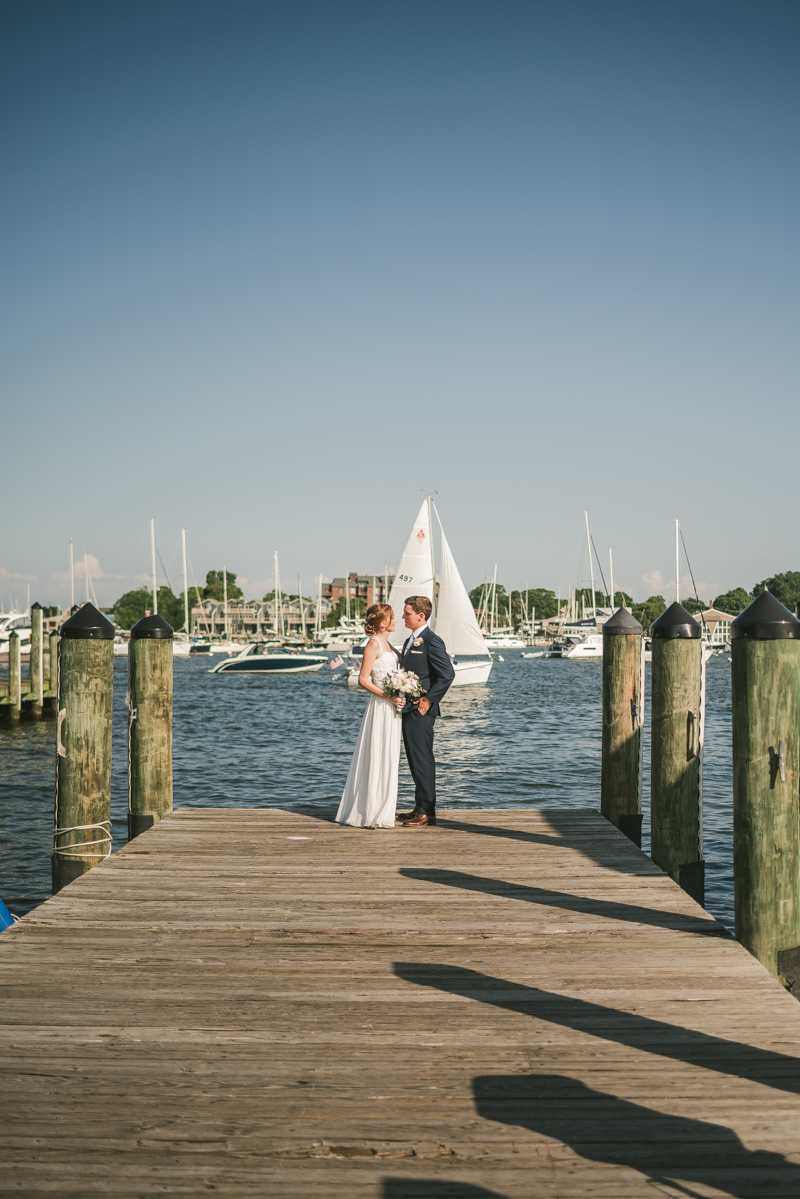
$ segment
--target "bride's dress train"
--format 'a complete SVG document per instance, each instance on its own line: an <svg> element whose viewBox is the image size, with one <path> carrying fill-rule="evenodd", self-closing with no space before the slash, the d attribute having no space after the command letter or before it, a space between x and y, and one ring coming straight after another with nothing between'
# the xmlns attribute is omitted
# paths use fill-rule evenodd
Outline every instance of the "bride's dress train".
<svg viewBox="0 0 800 1199"><path fill-rule="evenodd" d="M393 704L370 693L365 710L342 798L335 818L337 822L359 827L394 827L397 800L402 718ZM397 666L397 655L392 651L379 655L373 666L370 677L375 685L382 687L387 674Z"/></svg>

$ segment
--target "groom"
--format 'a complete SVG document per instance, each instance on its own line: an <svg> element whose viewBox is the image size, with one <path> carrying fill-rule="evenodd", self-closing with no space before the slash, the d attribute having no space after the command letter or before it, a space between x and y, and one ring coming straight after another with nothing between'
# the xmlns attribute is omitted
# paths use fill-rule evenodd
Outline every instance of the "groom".
<svg viewBox="0 0 800 1199"><path fill-rule="evenodd" d="M418 701L408 702L402 710L404 744L409 767L415 783L415 811L398 817L405 827L418 828L436 826L435 758L433 753L434 721L439 712L439 702L453 681L455 673L443 641L430 628L427 622L432 610L431 600L424 596L411 596L405 602L403 617L410 634L403 646L400 657L401 668L418 674L424 694Z"/></svg>

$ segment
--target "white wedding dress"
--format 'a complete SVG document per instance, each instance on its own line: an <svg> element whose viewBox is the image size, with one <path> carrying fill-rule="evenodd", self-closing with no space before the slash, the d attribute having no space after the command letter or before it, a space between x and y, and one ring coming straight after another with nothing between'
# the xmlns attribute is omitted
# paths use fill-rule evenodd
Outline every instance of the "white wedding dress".
<svg viewBox="0 0 800 1199"><path fill-rule="evenodd" d="M359 827L394 827L397 800L399 760L402 729L402 716L391 702L370 693L367 702L342 798L335 818L336 822ZM398 659L393 650L378 656L373 665L370 677L375 686L382 687L387 674L397 667Z"/></svg>

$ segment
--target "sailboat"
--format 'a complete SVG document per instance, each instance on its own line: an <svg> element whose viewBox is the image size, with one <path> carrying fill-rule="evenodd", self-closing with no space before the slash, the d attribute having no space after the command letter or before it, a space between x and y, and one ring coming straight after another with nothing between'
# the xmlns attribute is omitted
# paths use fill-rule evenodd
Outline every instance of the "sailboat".
<svg viewBox="0 0 800 1199"><path fill-rule="evenodd" d="M487 683L492 667L492 660L445 534L439 514L427 494L412 528L392 584L389 601L397 620L397 628L389 637L390 643L400 649L408 634L402 621L403 606L410 595L426 595L434 607L428 624L444 641L453 662L455 673L454 686ZM438 596L436 589L436 577L432 530L432 510L435 514L441 535L441 552ZM355 667L350 672L357 684L359 667Z"/></svg>
<svg viewBox="0 0 800 1199"><path fill-rule="evenodd" d="M482 602L480 627L484 636L486 649L490 651L494 649L525 649L526 642L515 632L513 627L510 596L508 600L508 623L505 627L498 624L497 564L495 564L492 582L487 585L485 592L485 598Z"/></svg>

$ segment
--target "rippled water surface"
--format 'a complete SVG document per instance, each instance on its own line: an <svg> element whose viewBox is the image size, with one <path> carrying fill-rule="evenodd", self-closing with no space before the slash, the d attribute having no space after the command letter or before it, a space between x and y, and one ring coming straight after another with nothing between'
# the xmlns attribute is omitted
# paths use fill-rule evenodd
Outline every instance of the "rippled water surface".
<svg viewBox="0 0 800 1199"><path fill-rule="evenodd" d="M275 677L209 674L209 660L175 658L174 749L175 806L279 807L332 817L343 787L366 696L322 674ZM600 806L601 663L522 658L518 651L506 651L504 662L496 662L488 686L458 688L449 693L436 728L439 804L452 807ZM50 852L52 840L55 720L0 727L0 895L12 912L24 913L50 895ZM709 661L704 788L707 908L732 928L730 670L728 658L716 657ZM114 845L117 849L127 837L127 786L125 685L126 659L116 658L115 673L112 808ZM644 845L649 849L649 709L645 730ZM406 807L413 792L404 757L401 761L401 804Z"/></svg>

